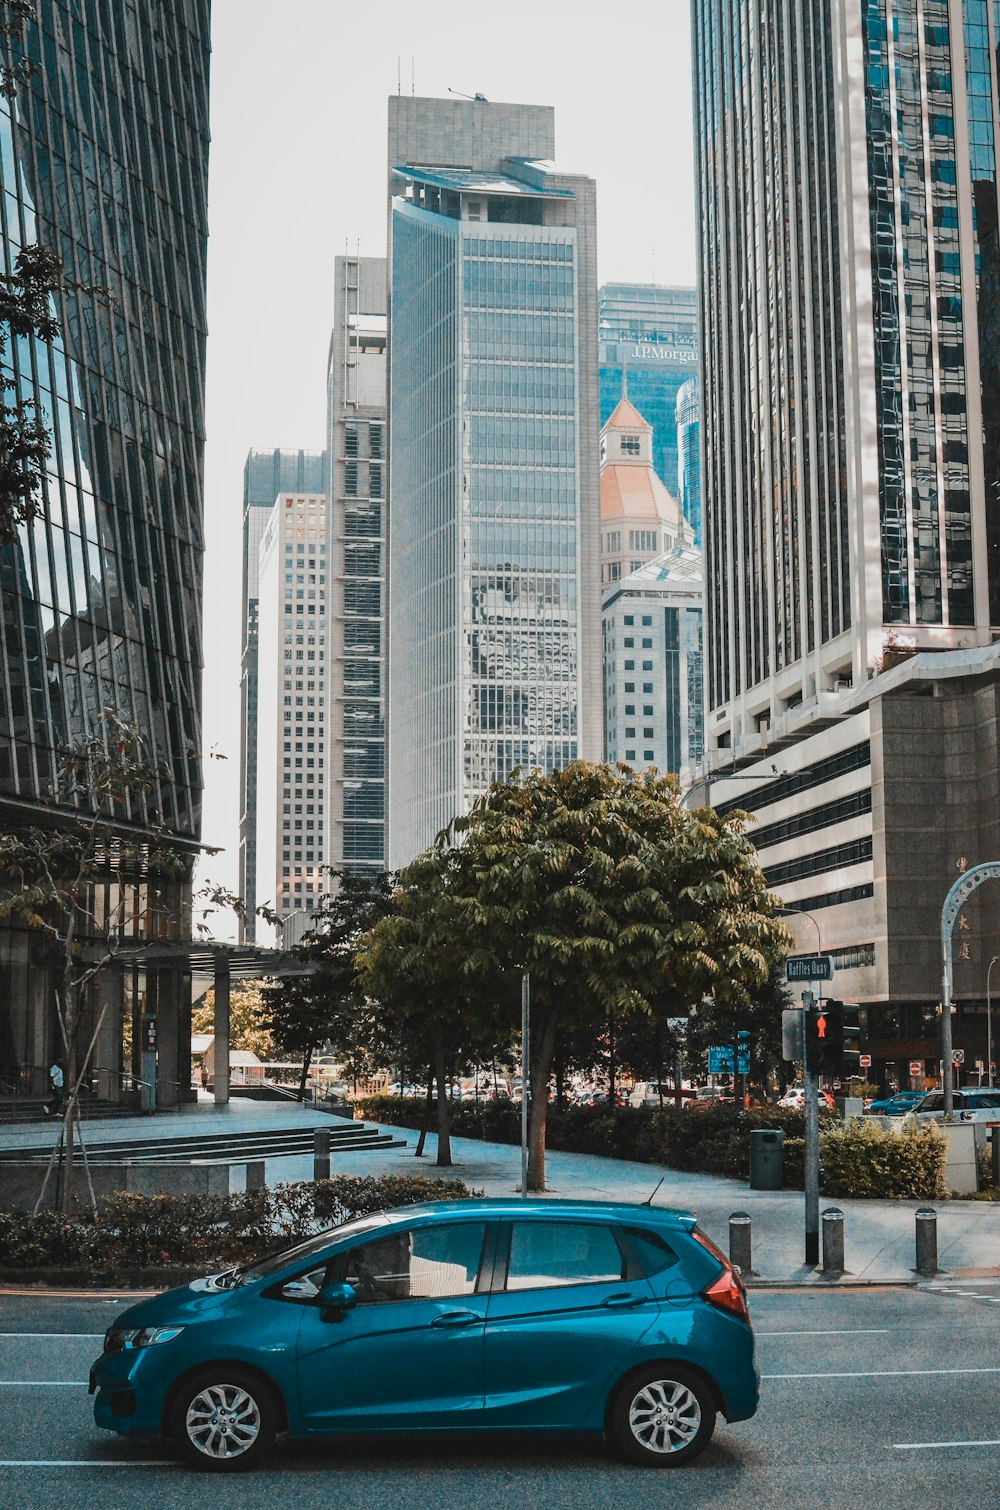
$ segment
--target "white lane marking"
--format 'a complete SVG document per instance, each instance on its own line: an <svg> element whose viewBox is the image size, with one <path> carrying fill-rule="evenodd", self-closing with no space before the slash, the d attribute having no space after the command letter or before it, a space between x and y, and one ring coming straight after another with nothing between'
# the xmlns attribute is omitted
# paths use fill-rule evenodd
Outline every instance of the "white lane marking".
<svg viewBox="0 0 1000 1510"><path fill-rule="evenodd" d="M885 1334L898 1329L882 1328L863 1328L857 1329L818 1330L810 1331L801 1330L773 1331L754 1330L756 1338L769 1337L789 1337L800 1336L804 1337L823 1336L847 1336Z"/></svg>
<svg viewBox="0 0 1000 1510"><path fill-rule="evenodd" d="M88 1388L88 1381L63 1381L41 1380L0 1380L0 1388L5 1387L19 1388L30 1387L63 1387Z"/></svg>
<svg viewBox="0 0 1000 1510"><path fill-rule="evenodd" d="M976 1375L1000 1373L1000 1367L979 1367L977 1368L956 1368L835 1372L811 1373L765 1374L760 1377L765 1380L795 1380L896 1377L952 1375Z"/></svg>
<svg viewBox="0 0 1000 1510"><path fill-rule="evenodd" d="M103 1340L105 1333L95 1334L73 1334L59 1333L53 1334L33 1332L0 1332L0 1340L7 1338L15 1339L70 1340L79 1340L98 1341Z"/></svg>
<svg viewBox="0 0 1000 1510"><path fill-rule="evenodd" d="M993 1447L1000 1446L1000 1439L986 1439L984 1440L954 1441L933 1441L929 1442L893 1444L894 1450L925 1450L935 1448L960 1448Z"/></svg>
<svg viewBox="0 0 1000 1510"><path fill-rule="evenodd" d="M177 1467L177 1462L170 1460L155 1460L135 1459L133 1460L0 1460L0 1468L96 1468L113 1467L136 1468L161 1467Z"/></svg>

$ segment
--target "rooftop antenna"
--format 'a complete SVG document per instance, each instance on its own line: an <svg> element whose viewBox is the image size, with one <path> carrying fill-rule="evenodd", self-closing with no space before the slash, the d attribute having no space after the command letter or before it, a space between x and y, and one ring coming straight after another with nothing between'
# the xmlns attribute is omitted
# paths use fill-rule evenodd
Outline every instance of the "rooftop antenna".
<svg viewBox="0 0 1000 1510"><path fill-rule="evenodd" d="M411 97L415 95L415 59L411 54Z"/></svg>
<svg viewBox="0 0 1000 1510"><path fill-rule="evenodd" d="M457 97L477 102L488 102L487 98L484 94L477 92L471 95L456 90L448 86L448 92Z"/></svg>
<svg viewBox="0 0 1000 1510"><path fill-rule="evenodd" d="M397 54L397 96L401 96L401 56Z"/></svg>
<svg viewBox="0 0 1000 1510"><path fill-rule="evenodd" d="M665 1176L660 1179L660 1180L646 1201L641 1204L651 1206L653 1199L661 1186L664 1182Z"/></svg>

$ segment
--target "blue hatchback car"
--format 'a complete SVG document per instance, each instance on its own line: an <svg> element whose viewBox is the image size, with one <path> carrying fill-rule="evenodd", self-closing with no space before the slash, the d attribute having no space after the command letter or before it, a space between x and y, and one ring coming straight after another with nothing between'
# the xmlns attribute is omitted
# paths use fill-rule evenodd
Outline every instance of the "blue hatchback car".
<svg viewBox="0 0 1000 1510"><path fill-rule="evenodd" d="M759 1381L744 1287L738 1273L686 1213L647 1206L515 1199L481 1199L410 1206L351 1221L252 1266L205 1278L130 1307L110 1327L90 1380L96 1424L122 1434L165 1435L188 1462L210 1470L246 1469L258 1461L280 1432L299 1438L328 1433L500 1428L602 1432L632 1462L671 1467L690 1460L708 1445L718 1413L735 1422L756 1413Z"/></svg>

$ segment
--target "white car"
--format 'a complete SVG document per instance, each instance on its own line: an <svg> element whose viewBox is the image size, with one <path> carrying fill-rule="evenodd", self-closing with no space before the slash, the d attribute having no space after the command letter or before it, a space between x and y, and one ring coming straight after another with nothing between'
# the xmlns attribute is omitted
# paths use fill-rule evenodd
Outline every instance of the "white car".
<svg viewBox="0 0 1000 1510"><path fill-rule="evenodd" d="M786 1090L776 1105L784 1107L804 1108L806 1099L804 1087L793 1087ZM817 1098L820 1106L831 1110L833 1106L833 1099L827 1091L817 1090Z"/></svg>
<svg viewBox="0 0 1000 1510"><path fill-rule="evenodd" d="M961 1121L990 1122L1000 1122L1000 1090L966 1090L953 1091L953 1107L955 1119ZM915 1104L910 1114L916 1116L919 1122L944 1120L944 1093L940 1091L930 1092L920 1101Z"/></svg>

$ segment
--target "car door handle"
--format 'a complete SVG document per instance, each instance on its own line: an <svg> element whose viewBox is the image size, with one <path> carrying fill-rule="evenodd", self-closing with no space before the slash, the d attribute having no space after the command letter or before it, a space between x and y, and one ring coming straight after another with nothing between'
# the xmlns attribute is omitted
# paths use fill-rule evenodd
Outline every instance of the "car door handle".
<svg viewBox="0 0 1000 1510"><path fill-rule="evenodd" d="M603 1300L602 1305L606 1308L626 1308L639 1306L645 1303L645 1297L632 1293L610 1295Z"/></svg>
<svg viewBox="0 0 1000 1510"><path fill-rule="evenodd" d="M462 1327L480 1323L485 1319L476 1312L462 1310L444 1312L435 1317L430 1324L435 1327Z"/></svg>

